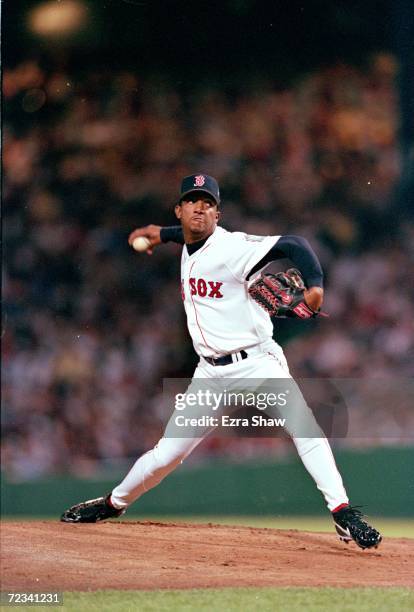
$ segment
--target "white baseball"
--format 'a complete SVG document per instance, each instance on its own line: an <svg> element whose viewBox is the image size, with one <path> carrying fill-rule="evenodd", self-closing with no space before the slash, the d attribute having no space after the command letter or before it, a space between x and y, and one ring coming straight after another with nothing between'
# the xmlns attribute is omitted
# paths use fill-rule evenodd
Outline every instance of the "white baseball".
<svg viewBox="0 0 414 612"><path fill-rule="evenodd" d="M151 247L151 243L149 239L145 237L141 236L134 238L132 245L133 249L139 252L143 252L147 250Z"/></svg>

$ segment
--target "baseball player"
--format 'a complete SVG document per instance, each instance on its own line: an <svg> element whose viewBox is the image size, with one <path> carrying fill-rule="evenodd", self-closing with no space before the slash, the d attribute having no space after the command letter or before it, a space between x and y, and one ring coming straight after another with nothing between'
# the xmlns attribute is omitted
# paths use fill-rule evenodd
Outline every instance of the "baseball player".
<svg viewBox="0 0 414 612"><path fill-rule="evenodd" d="M190 388L199 380L213 383L218 380L267 380L288 379L294 386L282 348L272 338L273 326L269 315L305 318L318 316L323 298L323 273L318 259L306 240L296 236L253 236L240 232L230 232L219 226L220 213L220 193L217 181L208 175L198 174L183 179L175 213L181 225L176 227L148 226L134 230L128 238L131 246L137 238L147 238L148 253L159 244L171 241L183 244L181 264L181 286L188 327L199 360ZM171 417L163 436L155 446L137 460L121 483L107 496L77 504L64 512L60 519L65 522L97 522L122 515L131 504L147 491L155 486L181 463L211 430L211 425L182 437L177 436L177 407ZM350 504L327 439L318 427L302 395L298 390L295 411L310 427L307 435L287 427L302 461L324 497L340 539L346 542L353 540L363 549L379 546L381 534L363 520L362 512ZM275 275L262 274L268 263L281 258L289 258L298 269Z"/></svg>

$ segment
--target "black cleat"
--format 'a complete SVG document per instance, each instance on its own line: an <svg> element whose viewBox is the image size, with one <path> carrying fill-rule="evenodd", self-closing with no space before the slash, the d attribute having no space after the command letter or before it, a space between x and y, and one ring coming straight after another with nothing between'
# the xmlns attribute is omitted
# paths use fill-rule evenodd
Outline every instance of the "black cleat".
<svg viewBox="0 0 414 612"><path fill-rule="evenodd" d="M363 513L355 507L347 506L333 513L335 527L341 541L347 542L354 540L359 547L363 549L370 548L377 548L382 539L381 534L362 519Z"/></svg>
<svg viewBox="0 0 414 612"><path fill-rule="evenodd" d="M73 506L63 513L60 520L63 522L78 523L94 523L112 518L116 518L124 514L125 509L115 509L110 503L110 494L105 497L101 497L96 499L86 501Z"/></svg>

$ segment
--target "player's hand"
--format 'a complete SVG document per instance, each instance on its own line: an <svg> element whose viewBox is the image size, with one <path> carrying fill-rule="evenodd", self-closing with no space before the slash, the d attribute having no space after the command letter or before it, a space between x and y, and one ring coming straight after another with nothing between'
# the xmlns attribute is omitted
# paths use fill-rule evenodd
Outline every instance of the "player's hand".
<svg viewBox="0 0 414 612"><path fill-rule="evenodd" d="M128 242L131 247L134 240L138 237L145 237L150 241L151 245L146 252L147 254L151 255L155 246L161 244L161 238L160 236L161 226L150 224L150 225L138 228L131 232L128 238Z"/></svg>
<svg viewBox="0 0 414 612"><path fill-rule="evenodd" d="M306 303L312 310L317 311L319 310L322 304L323 300L323 289L319 287L315 286L304 291L303 296Z"/></svg>

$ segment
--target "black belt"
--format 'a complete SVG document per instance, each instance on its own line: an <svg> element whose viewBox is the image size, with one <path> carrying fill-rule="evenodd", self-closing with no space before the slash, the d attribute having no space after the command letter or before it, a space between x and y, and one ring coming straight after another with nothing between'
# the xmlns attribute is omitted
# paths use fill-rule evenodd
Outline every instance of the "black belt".
<svg viewBox="0 0 414 612"><path fill-rule="evenodd" d="M246 359L248 356L247 352L242 349L240 352L232 353L218 358L206 357L203 358L211 365L216 366L222 366L237 362Z"/></svg>

